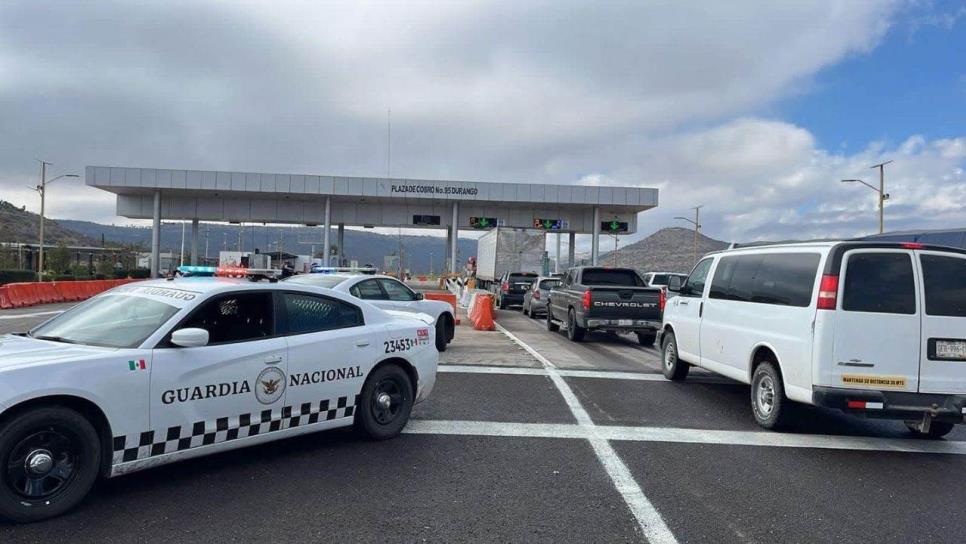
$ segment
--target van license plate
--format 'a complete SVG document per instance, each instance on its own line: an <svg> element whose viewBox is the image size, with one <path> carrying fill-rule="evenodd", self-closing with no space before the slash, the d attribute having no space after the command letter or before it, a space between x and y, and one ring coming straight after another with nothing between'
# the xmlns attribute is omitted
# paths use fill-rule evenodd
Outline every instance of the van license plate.
<svg viewBox="0 0 966 544"><path fill-rule="evenodd" d="M960 340L936 340L935 353L937 358L944 359L962 360L966 358L966 341Z"/></svg>
<svg viewBox="0 0 966 544"><path fill-rule="evenodd" d="M633 324L633 320L625 319L620 319L622 320L618 320L618 326L632 326Z"/></svg>

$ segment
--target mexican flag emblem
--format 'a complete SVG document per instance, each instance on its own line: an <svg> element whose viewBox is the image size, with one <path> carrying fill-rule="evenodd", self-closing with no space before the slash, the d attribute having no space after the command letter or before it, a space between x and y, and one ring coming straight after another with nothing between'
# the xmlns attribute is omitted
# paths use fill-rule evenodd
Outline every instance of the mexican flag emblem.
<svg viewBox="0 0 966 544"><path fill-rule="evenodd" d="M145 360L142 359L138 360L129 360L129 371L143 370L147 369Z"/></svg>

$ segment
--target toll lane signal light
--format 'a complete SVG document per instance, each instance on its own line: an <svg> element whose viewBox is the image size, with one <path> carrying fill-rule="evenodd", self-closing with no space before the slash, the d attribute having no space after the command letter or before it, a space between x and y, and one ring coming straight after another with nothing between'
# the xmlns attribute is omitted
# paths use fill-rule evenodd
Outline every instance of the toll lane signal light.
<svg viewBox="0 0 966 544"><path fill-rule="evenodd" d="M628 232L628 222L617 221L616 220L612 221L607 221L601 222L601 231L612 234L619 233L623 233Z"/></svg>

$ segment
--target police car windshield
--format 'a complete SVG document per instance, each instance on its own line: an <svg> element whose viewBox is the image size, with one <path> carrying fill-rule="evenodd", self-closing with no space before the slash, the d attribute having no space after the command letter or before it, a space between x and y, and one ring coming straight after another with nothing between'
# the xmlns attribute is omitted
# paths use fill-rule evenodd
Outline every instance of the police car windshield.
<svg viewBox="0 0 966 544"><path fill-rule="evenodd" d="M40 339L66 343L117 348L132 348L137 347L175 314L179 309L178 307L145 297L118 294L97 297L64 313L50 321L31 330L29 336Z"/></svg>
<svg viewBox="0 0 966 544"><path fill-rule="evenodd" d="M316 274L302 274L290 277L284 281L288 282L309 285L327 288L333 288L348 279L344 276L314 273Z"/></svg>

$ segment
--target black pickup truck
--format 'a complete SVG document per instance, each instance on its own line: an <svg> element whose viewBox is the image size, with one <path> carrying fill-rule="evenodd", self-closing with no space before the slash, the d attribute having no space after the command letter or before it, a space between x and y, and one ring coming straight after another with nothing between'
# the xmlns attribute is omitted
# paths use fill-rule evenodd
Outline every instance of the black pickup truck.
<svg viewBox="0 0 966 544"><path fill-rule="evenodd" d="M657 332L661 328L663 310L666 299L664 290L659 287L646 287L644 281L635 270L627 268L577 267L568 270L564 276L561 285L550 292L547 315L547 330L556 332L561 326L566 327L568 338L573 341L581 341L587 331L607 331L624 333L635 332L640 344L647 346L654 344Z"/></svg>

